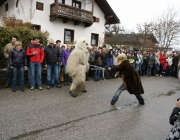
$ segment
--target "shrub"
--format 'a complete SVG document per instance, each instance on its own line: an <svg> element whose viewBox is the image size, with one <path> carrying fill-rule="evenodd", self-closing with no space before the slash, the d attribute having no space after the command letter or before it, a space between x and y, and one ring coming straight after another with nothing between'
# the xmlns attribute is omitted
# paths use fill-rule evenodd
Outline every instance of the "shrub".
<svg viewBox="0 0 180 140"><path fill-rule="evenodd" d="M21 27L9 28L1 26L0 27L0 53L3 54L3 50L6 44L10 43L12 38L12 36L16 35L17 36L19 37L19 41L23 42L22 43L23 48L25 48L30 42L30 38L32 38L34 36L38 37L43 43L44 44L46 45L47 44L47 40L49 36L49 33L47 31L43 32L41 31L33 30L27 27ZM5 67L6 63L4 56L0 62L0 66L1 68Z"/></svg>

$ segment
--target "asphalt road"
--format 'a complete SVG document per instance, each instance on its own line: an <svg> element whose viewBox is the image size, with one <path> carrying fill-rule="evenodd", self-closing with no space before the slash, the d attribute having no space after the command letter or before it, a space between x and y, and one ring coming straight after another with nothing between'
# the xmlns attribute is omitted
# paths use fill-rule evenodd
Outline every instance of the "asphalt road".
<svg viewBox="0 0 180 140"><path fill-rule="evenodd" d="M117 89L122 83L121 78L108 80L102 80L98 82L91 80L86 83L88 92L80 94L78 97L74 98L69 95L69 87L67 86L60 89L54 87L47 91L45 83L42 88L45 88L41 91L37 89L33 90L25 89L24 93L17 89L17 92L13 93L10 88L0 90L0 139L3 140L13 139L22 140L165 140L172 126L169 123L169 117L175 105L176 99L180 97L180 84L177 78L169 77L141 77L145 93L143 96L145 99L145 105L139 105L134 95L131 95L126 91L121 94L119 99L115 106L111 106L110 103L112 97Z"/></svg>

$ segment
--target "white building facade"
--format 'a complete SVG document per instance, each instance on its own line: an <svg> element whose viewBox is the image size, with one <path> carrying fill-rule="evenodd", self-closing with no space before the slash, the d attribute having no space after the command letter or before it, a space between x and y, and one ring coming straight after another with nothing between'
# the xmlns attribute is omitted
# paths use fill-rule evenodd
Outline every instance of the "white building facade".
<svg viewBox="0 0 180 140"><path fill-rule="evenodd" d="M105 29L104 25L111 24L116 24L120 22L118 18L112 9L109 5L106 0L1 0L0 5L0 19L3 14L14 15L18 18L24 21L28 21L34 24L32 28L43 31L48 31L50 34L50 38L53 38L55 40L61 40L62 44L75 43L79 38L83 37L87 38L91 41L91 45L101 46L104 41L104 35Z"/></svg>

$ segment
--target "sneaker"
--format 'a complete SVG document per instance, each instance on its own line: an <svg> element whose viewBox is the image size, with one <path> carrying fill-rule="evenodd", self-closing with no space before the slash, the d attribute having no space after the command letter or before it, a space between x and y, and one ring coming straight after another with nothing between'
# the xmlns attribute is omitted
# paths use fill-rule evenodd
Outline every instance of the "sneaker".
<svg viewBox="0 0 180 140"><path fill-rule="evenodd" d="M42 90L44 88L40 87L39 86L39 90Z"/></svg>
<svg viewBox="0 0 180 140"><path fill-rule="evenodd" d="M47 86L47 89L50 89L50 86Z"/></svg>
<svg viewBox="0 0 180 140"><path fill-rule="evenodd" d="M159 76L162 77L162 75Z"/></svg>
<svg viewBox="0 0 180 140"><path fill-rule="evenodd" d="M32 90L34 90L34 87L29 88Z"/></svg>
<svg viewBox="0 0 180 140"><path fill-rule="evenodd" d="M59 88L63 87L60 85L55 86L58 88Z"/></svg>
<svg viewBox="0 0 180 140"><path fill-rule="evenodd" d="M54 87L54 84L52 84L51 87Z"/></svg>
<svg viewBox="0 0 180 140"><path fill-rule="evenodd" d="M7 84L3 87L8 88L9 86L9 84Z"/></svg>
<svg viewBox="0 0 180 140"><path fill-rule="evenodd" d="M21 91L24 92L24 88L21 88Z"/></svg>
<svg viewBox="0 0 180 140"><path fill-rule="evenodd" d="M14 88L11 90L14 92L16 92L16 89Z"/></svg>
<svg viewBox="0 0 180 140"><path fill-rule="evenodd" d="M160 76L158 74L155 76Z"/></svg>

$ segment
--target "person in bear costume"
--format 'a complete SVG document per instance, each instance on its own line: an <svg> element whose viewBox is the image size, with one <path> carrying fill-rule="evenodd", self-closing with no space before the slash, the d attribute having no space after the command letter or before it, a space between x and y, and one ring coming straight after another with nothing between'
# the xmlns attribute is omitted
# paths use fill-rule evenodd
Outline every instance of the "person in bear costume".
<svg viewBox="0 0 180 140"><path fill-rule="evenodd" d="M114 105L118 99L122 91L127 90L130 94L134 94L138 100L139 102L139 104L144 105L144 100L142 96L140 95L144 93L144 90L142 85L141 80L138 73L133 65L130 63L125 54L119 54L118 57L118 65L111 68L111 67L108 68L109 70L119 72L119 75L122 77L123 83L118 89L112 99L111 104L112 105Z"/></svg>
<svg viewBox="0 0 180 140"><path fill-rule="evenodd" d="M88 64L89 54L89 49L93 48L92 47L90 44L90 42L85 38L80 38L77 42L74 49L70 55L67 62L67 68L66 66L67 73L71 76L73 80L72 84L70 88L70 95L77 98L78 92L82 91L83 92L87 92L86 88L85 87L86 72L88 72L89 68L89 62Z"/></svg>

